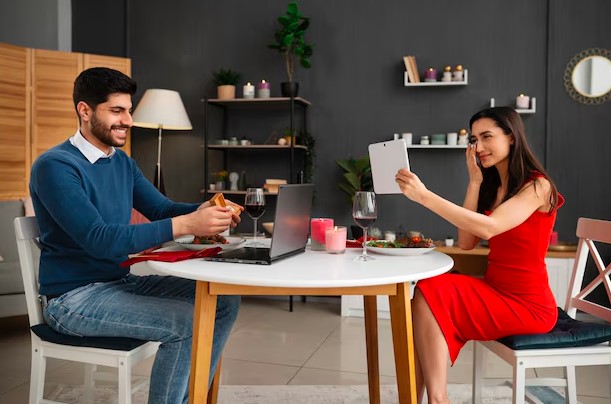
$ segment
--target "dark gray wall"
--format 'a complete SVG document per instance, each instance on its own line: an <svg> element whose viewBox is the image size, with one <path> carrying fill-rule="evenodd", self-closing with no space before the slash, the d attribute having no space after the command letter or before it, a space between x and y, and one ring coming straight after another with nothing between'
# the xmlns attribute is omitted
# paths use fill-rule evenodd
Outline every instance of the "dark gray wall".
<svg viewBox="0 0 611 404"><path fill-rule="evenodd" d="M576 219L581 216L605 219L611 219L611 161L609 157L611 150L611 102L600 105L586 105L578 103L568 96L563 84L563 75L567 64L573 56L588 48L600 48L611 49L611 27L608 22L611 11L611 2L590 0L576 2L568 0L551 1L551 15L550 26L551 38L549 51L550 59L548 98L548 155L547 168L566 197L566 205L559 212L557 227L562 235L571 235L575 233Z"/></svg>
<svg viewBox="0 0 611 404"><path fill-rule="evenodd" d="M0 0L0 41L20 46L55 50L59 49L58 32L58 1L24 0L17 1L11 0Z"/></svg>
<svg viewBox="0 0 611 404"><path fill-rule="evenodd" d="M318 143L316 177L318 201L313 214L333 217L340 223L350 223L350 209L337 185L342 175L334 160L366 154L368 144L390 138L394 132L412 131L415 135L454 131L467 125L469 117L495 97L498 104L510 104L520 91L538 97L537 114L523 116L533 150L548 166L568 204L560 211L557 225L561 239L573 239L577 216L611 217L610 191L602 185L609 182L608 143L610 104L596 107L580 105L568 97L562 85L562 72L569 58L582 49L596 46L610 48L611 30L602 20L611 10L609 2L597 0L583 2L555 1L533 0L508 2L398 1L383 2L309 1L300 4L303 13L313 19L307 38L315 44L312 70L297 70L303 96L312 101L309 126ZM278 83L284 79L280 56L265 48L273 36L277 16L284 12L286 1L249 2L241 0L219 2L175 1L170 9L163 1L131 0L130 45L134 76L144 88L165 86L181 91L194 124L194 135L176 134L165 136L166 186L171 197L196 199L203 180L203 152L198 148L203 125L200 98L215 95L209 74L218 67L230 67L241 71L245 82L265 78L273 83L272 93L278 94ZM413 168L431 190L461 204L467 179L461 150L411 150ZM426 210L398 196L381 196L378 227L418 229L437 239L454 232L451 226ZM468 87L442 88L404 88L402 55L415 54L420 67L462 64L470 70ZM152 175L156 142L153 137L134 131L134 155ZM258 131L252 120L240 118L234 129L239 136ZM586 186L575 165L585 167L593 185ZM575 142L586 134L589 141ZM576 155L576 143L584 150Z"/></svg>
<svg viewBox="0 0 611 404"><path fill-rule="evenodd" d="M519 0L511 2L480 0L457 2L449 0L421 1L390 0L383 2L310 0L299 3L303 13L313 19L306 38L315 44L312 70L297 70L302 96L311 101L309 128L318 141L316 178L318 199L313 215L334 217L337 222L350 224L350 209L337 185L342 176L335 159L365 155L369 143L391 138L393 133L411 131L417 137L424 134L453 131L467 126L469 117L495 97L498 104L510 104L520 91L537 98L537 114L523 117L532 147L548 169L568 202L559 212L557 227L563 240L573 240L576 221L580 215L611 219L611 192L609 188L611 105L586 106L573 101L564 90L561 76L569 59L583 49L595 47L611 48L611 28L605 19L611 12L611 2L604 0ZM272 82L272 95L279 94L278 83L284 79L281 57L265 47L273 37L276 17L284 12L287 1L262 1L228 0L224 2L140 0L113 0L110 4L81 0L74 5L74 50L132 57L134 77L141 87L134 101L135 106L146 88L170 88L180 91L194 126L193 133L165 132L163 150L163 165L167 194L174 199L200 201L199 189L203 186L204 154L200 146L203 129L202 98L215 96L210 73L221 66L240 70L245 80L256 81L265 78ZM412 150L410 156L414 170L431 190L461 204L467 179L461 150ZM425 231L427 235L438 239L455 230L433 214L399 196L381 196L378 226L384 229L398 226ZM402 55L416 54L419 67L462 64L470 70L469 86L452 88L404 88ZM147 177L152 178L156 156L156 137L154 131L133 129L133 154ZM271 129L259 124L266 119L246 116L234 122L236 134L266 137ZM115 25L101 26L94 24L100 14L105 21L127 21L127 31ZM269 126L282 127L288 121L275 115Z"/></svg>

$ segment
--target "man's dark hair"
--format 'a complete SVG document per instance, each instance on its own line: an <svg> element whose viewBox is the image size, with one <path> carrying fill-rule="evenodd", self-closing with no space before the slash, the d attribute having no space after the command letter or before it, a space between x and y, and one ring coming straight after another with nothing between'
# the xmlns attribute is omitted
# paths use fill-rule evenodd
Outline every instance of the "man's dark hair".
<svg viewBox="0 0 611 404"><path fill-rule="evenodd" d="M95 67L82 71L74 82L73 99L75 108L81 100L95 110L98 104L106 102L110 94L119 93L134 95L137 89L137 85L135 81L128 76L116 70L104 67Z"/></svg>

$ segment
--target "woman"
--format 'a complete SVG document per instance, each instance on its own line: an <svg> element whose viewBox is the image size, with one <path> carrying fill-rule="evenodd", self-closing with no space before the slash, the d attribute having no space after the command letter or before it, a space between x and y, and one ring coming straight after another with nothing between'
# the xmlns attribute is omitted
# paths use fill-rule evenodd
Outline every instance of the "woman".
<svg viewBox="0 0 611 404"><path fill-rule="evenodd" d="M549 286L546 268L544 261L557 210L563 203L562 197L526 142L524 126L518 114L510 107L496 107L477 112L470 120L471 138L465 154L470 179L462 208L446 200L427 189L415 174L405 169L399 170L396 180L405 196L431 210L457 227L459 246L463 249L473 249L481 239L489 240L488 266L484 279L458 274L446 274L418 282L413 300L414 333L416 353L418 400L422 400L425 386L429 403L447 403L447 356L454 363L461 349L468 340L492 340L515 334L548 332L555 324L557 317L556 303Z"/></svg>

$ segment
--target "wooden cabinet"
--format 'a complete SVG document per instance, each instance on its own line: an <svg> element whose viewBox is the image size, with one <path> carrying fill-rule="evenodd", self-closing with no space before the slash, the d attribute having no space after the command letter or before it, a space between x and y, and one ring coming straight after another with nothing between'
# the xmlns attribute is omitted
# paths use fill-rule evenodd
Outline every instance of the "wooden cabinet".
<svg viewBox="0 0 611 404"><path fill-rule="evenodd" d="M30 49L0 43L0 195L0 199L16 199L27 194L29 178L29 168L31 164L29 149L30 139L30 91Z"/></svg>
<svg viewBox="0 0 611 404"><path fill-rule="evenodd" d="M0 43L0 200L18 199L27 195L31 165L39 155L48 149L62 142L75 133L78 127L78 122L72 98L74 80L81 71L90 67L103 66L110 67L129 75L131 74L131 60L123 58L48 50L26 48ZM126 153L131 154L129 135L124 149Z"/></svg>

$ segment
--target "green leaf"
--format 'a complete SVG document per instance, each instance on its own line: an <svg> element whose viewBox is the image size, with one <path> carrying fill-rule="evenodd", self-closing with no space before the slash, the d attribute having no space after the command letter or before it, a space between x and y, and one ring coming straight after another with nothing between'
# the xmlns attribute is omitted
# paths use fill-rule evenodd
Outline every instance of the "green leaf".
<svg viewBox="0 0 611 404"><path fill-rule="evenodd" d="M345 192L351 197L353 196L356 191L348 184L344 182L339 184L339 188L343 190Z"/></svg>
<svg viewBox="0 0 611 404"><path fill-rule="evenodd" d="M305 68L309 68L311 67L311 63L310 63L309 59L305 58L301 58L300 61L301 66Z"/></svg>
<svg viewBox="0 0 611 404"><path fill-rule="evenodd" d="M292 35L294 34L288 34L284 37L283 42L283 43L286 47L290 47L293 41L294 36Z"/></svg>
<svg viewBox="0 0 611 404"><path fill-rule="evenodd" d="M292 2L287 5L287 14L292 15L296 15L298 12L298 7L296 2Z"/></svg>
<svg viewBox="0 0 611 404"><path fill-rule="evenodd" d="M346 173L345 172L344 177L350 184L355 189L359 189L360 187L360 181L359 176L354 173Z"/></svg>

